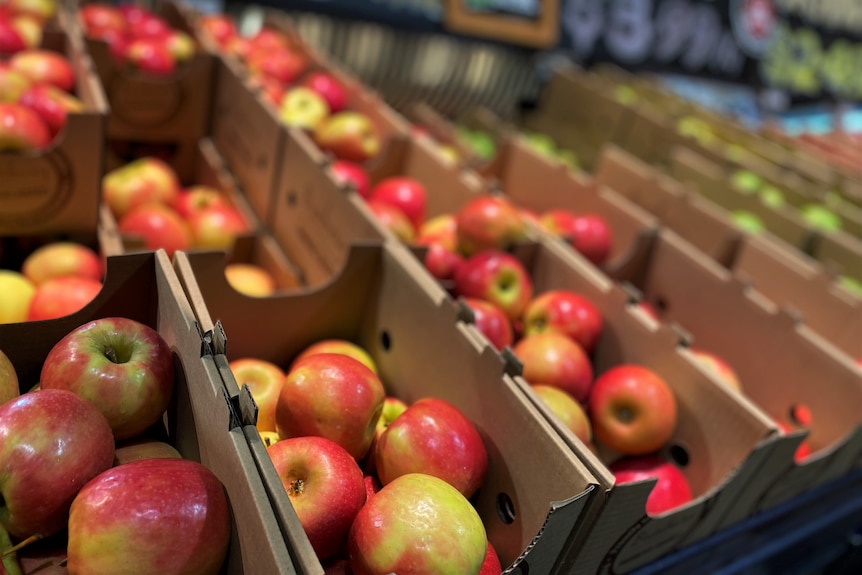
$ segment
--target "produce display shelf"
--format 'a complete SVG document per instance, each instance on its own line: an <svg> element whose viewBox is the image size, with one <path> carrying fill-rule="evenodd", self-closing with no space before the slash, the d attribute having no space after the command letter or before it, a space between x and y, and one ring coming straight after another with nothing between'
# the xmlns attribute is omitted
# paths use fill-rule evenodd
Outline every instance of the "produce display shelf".
<svg viewBox="0 0 862 575"><path fill-rule="evenodd" d="M862 468L858 468L846 476L753 517L686 548L669 555L631 573L637 575L709 573L714 574L761 573L801 574L816 573L825 574L862 573Z"/></svg>

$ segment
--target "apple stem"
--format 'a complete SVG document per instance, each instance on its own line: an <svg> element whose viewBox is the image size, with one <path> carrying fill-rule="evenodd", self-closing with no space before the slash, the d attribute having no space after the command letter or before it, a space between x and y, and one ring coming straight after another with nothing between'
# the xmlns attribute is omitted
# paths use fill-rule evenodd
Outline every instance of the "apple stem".
<svg viewBox="0 0 862 575"><path fill-rule="evenodd" d="M2 558L12 554L25 547L42 539L42 535L38 534L35 534L23 540L17 544L2 552Z"/></svg>
<svg viewBox="0 0 862 575"><path fill-rule="evenodd" d="M108 347L104 352L106 357L112 362L116 364L119 364L117 353L115 347Z"/></svg>

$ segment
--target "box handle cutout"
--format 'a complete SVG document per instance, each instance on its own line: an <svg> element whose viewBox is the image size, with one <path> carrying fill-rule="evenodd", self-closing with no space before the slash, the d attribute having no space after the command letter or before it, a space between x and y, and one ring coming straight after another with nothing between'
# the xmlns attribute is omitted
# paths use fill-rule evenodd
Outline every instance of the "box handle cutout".
<svg viewBox="0 0 862 575"><path fill-rule="evenodd" d="M669 449L669 456L679 467L684 468L689 464L690 459L688 451L686 448L678 444L672 444Z"/></svg>

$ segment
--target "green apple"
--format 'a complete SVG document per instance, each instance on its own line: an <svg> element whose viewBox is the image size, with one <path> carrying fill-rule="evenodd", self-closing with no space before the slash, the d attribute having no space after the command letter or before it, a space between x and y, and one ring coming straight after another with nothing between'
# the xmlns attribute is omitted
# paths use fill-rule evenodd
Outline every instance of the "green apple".
<svg viewBox="0 0 862 575"><path fill-rule="evenodd" d="M857 296L862 297L862 282L850 276L845 275L841 275L838 280L840 285L850 292Z"/></svg>
<svg viewBox="0 0 862 575"><path fill-rule="evenodd" d="M761 220L756 214L743 210L739 210L732 213L732 219L735 224L743 230L750 233L755 234L761 233L765 230L765 226Z"/></svg>
<svg viewBox="0 0 862 575"><path fill-rule="evenodd" d="M468 147L478 156L484 160L491 160L496 154L496 145L492 137L487 133L478 130L474 131L464 127L457 127L457 136L460 141Z"/></svg>
<svg viewBox="0 0 862 575"><path fill-rule="evenodd" d="M734 188L735 189L743 193L754 193L761 189L763 182L760 176L748 170L738 170L731 176L731 183Z"/></svg>
<svg viewBox="0 0 862 575"><path fill-rule="evenodd" d="M528 133L523 134L524 140L529 146L529 147L542 156L549 158L554 158L557 152L555 143L551 138L543 134L537 133Z"/></svg>
<svg viewBox="0 0 862 575"><path fill-rule="evenodd" d="M841 229L842 225L840 217L826 207L820 204L809 204L802 207L801 212L802 218L813 228L823 231L837 231Z"/></svg>
<svg viewBox="0 0 862 575"><path fill-rule="evenodd" d="M730 143L726 145L724 153L725 157L731 161L738 162L744 159L749 153L747 149L737 144Z"/></svg>
<svg viewBox="0 0 862 575"><path fill-rule="evenodd" d="M564 150L559 150L557 154L558 159L565 164L570 167L574 169L580 169L580 162L576 154L570 150L566 149Z"/></svg>
<svg viewBox="0 0 862 575"><path fill-rule="evenodd" d="M614 90L614 98L620 103L627 106L634 104L638 99L637 93L632 87L625 85L617 85Z"/></svg>
<svg viewBox="0 0 862 575"><path fill-rule="evenodd" d="M0 349L0 404L4 403L16 397L20 394L18 377L15 369L8 356Z"/></svg>
<svg viewBox="0 0 862 575"><path fill-rule="evenodd" d="M715 141L716 137L707 123L695 117L687 116L678 120L677 125L677 130L679 134L692 138L702 145L706 145Z"/></svg>
<svg viewBox="0 0 862 575"><path fill-rule="evenodd" d="M778 208L786 204L785 198L782 192L778 189L772 186L767 185L759 191L759 196L762 202L768 206L774 208Z"/></svg>

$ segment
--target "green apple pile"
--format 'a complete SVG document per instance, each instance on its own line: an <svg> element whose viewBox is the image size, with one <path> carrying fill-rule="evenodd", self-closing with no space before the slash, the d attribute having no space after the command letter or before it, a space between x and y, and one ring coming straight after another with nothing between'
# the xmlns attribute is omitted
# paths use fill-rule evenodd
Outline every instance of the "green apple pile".
<svg viewBox="0 0 862 575"><path fill-rule="evenodd" d="M576 155L573 151L558 147L552 138L544 134L533 132L526 132L522 134L523 139L531 149L545 158L561 162L566 165L574 169L580 169L580 164Z"/></svg>
<svg viewBox="0 0 862 575"><path fill-rule="evenodd" d="M164 249L170 257L177 250L199 249L230 250L238 236L249 231L249 224L227 196L217 189L201 185L182 187L175 171L165 161L152 157L144 157L110 171L102 178L102 199L118 222L119 230L125 237L141 239L147 250Z"/></svg>
<svg viewBox="0 0 862 575"><path fill-rule="evenodd" d="M229 363L238 385L247 384L260 410L256 427L312 546L325 568L362 575L414 572L432 575L472 575L501 572L501 567L481 519L469 500L483 484L489 459L482 438L473 424L453 404L428 396L408 404L387 393L372 357L362 347L344 339L324 339L309 345L285 368L258 358L238 358Z"/></svg>
<svg viewBox="0 0 862 575"><path fill-rule="evenodd" d="M456 135L460 143L472 151L481 160L488 161L494 158L497 152L496 144L492 136L486 132L478 129L473 130L464 126L457 126Z"/></svg>
<svg viewBox="0 0 862 575"><path fill-rule="evenodd" d="M226 557L231 531L230 508L220 480L202 464L181 458L179 453L155 434L174 393L175 379L173 353L156 330L125 317L95 319L69 332L53 346L43 361L39 381L20 381L7 355L0 353L0 530L0 547L15 542L26 552L26 545L49 536L55 545L65 547L66 568L71 575L97 575L113 573L219 573ZM15 555L3 557L7 573L22 572Z"/></svg>

